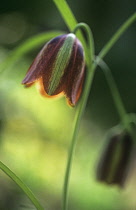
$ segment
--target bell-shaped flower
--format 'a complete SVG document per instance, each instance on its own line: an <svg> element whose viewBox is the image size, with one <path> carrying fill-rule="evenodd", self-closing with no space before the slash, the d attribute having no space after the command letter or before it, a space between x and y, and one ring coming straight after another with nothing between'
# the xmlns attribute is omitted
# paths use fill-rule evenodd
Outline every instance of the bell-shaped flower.
<svg viewBox="0 0 136 210"><path fill-rule="evenodd" d="M31 65L23 81L22 82L27 88L36 82L38 84L38 88L41 94L47 97L52 97L58 95L63 94L67 97L68 103L73 107L79 99L80 95L81 95L82 89L85 73L85 68L84 53L82 45L73 33L61 35L53 39L46 44L39 53Z"/></svg>
<svg viewBox="0 0 136 210"><path fill-rule="evenodd" d="M103 152L100 158L97 169L97 179L108 184L116 184L120 186L123 186L126 180L126 178L128 174L130 162L130 158L132 154L133 146L133 140L131 136L128 132L124 131L120 132L122 133L116 133L109 138L108 137L108 142L106 147Z"/></svg>

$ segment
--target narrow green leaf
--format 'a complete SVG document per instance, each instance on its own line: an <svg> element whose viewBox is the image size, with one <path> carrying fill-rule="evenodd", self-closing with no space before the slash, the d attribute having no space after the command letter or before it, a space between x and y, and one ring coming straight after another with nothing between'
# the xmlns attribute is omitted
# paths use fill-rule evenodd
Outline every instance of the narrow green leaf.
<svg viewBox="0 0 136 210"><path fill-rule="evenodd" d="M0 161L0 169L12 179L24 192L28 197L34 205L35 206L37 210L44 210L44 209L39 202L32 192L24 182L18 177L17 176L17 175L10 170L7 166Z"/></svg>
<svg viewBox="0 0 136 210"><path fill-rule="evenodd" d="M53 0L61 15L67 26L71 33L73 31L78 23L73 13L72 12L72 11L69 6L65 0ZM87 60L87 64L88 63L87 52L87 46L84 38L80 29L77 33L77 36L83 45L85 52Z"/></svg>
<svg viewBox="0 0 136 210"><path fill-rule="evenodd" d="M69 6L65 0L53 0L59 11L63 19L68 27L70 31L73 31L78 22L77 21Z"/></svg>

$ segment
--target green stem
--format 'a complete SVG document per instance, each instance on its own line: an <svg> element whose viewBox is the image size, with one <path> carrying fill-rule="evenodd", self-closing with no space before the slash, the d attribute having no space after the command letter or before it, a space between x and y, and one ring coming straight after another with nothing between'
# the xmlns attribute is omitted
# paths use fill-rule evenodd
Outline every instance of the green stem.
<svg viewBox="0 0 136 210"><path fill-rule="evenodd" d="M79 130L80 122L86 106L93 79L96 67L97 67L97 65L100 61L109 51L116 42L125 31L136 19L136 14L134 14L123 24L117 32L117 34L115 34L105 46L102 51L101 51L97 60L97 64L92 62L94 50L92 35L92 33L89 33L89 44L90 50L87 50L88 56L90 59L87 66L88 66L87 79L86 77L85 85L83 93L79 107L77 110L75 118L73 131L71 143L68 156L68 160L66 170L64 183L63 198L63 210L67 210L68 192L69 183L70 175L72 164L73 157L75 149L77 139L77 135ZM122 118L125 113L125 110L122 104L118 105L122 107L118 108L121 109L121 116ZM77 26L77 28L82 27L82 23ZM115 92L115 96L117 94L118 96L117 89ZM86 28L87 36L88 34L88 29ZM77 30L76 28L74 31Z"/></svg>
<svg viewBox="0 0 136 210"><path fill-rule="evenodd" d="M136 11L134 14L129 17L127 21L124 22L124 23L117 31L108 42L102 49L99 54L98 57L100 57L102 60L105 56L113 46L119 39L124 33L131 25L131 24L135 22L133 21L136 21Z"/></svg>
<svg viewBox="0 0 136 210"><path fill-rule="evenodd" d="M88 47L85 49L84 48L85 54L85 56L87 60L87 64L88 66L92 65L94 57L94 43L92 31L91 31L89 26L85 23L78 23L75 28L74 27L73 33L76 33L78 29L79 31L81 27L82 28L85 30L87 36L88 44L87 42Z"/></svg>
<svg viewBox="0 0 136 210"><path fill-rule="evenodd" d="M89 94L95 71L97 65L96 63L92 63L92 60L93 56L91 57L88 56L92 55L91 50L93 53L93 47L91 44L93 45L94 42L89 40L89 46L92 46L91 47L88 52L87 48L88 48L83 37L81 33L79 35L77 34L78 37L82 43L84 47L86 58L86 59L88 70L85 83L84 89L82 95L81 101L77 109L77 110L74 123L72 138L70 147L69 151L67 164L65 176L63 194L63 210L67 210L68 191L70 175L70 171L71 171L73 157L75 149L77 136L81 119L84 112ZM77 22L71 10L65 0L53 0L56 5L66 24L70 30L71 31L73 31L74 27L76 27ZM136 19L136 13L130 17L119 29L106 45L104 47L100 53L99 56L100 60L101 59L105 56L120 37L127 29Z"/></svg>
<svg viewBox="0 0 136 210"><path fill-rule="evenodd" d="M0 169L10 177L17 185L21 188L31 201L33 203L37 210L44 210L44 209L34 195L30 189L21 181L19 177L18 177L5 165L0 161Z"/></svg>
<svg viewBox="0 0 136 210"><path fill-rule="evenodd" d="M115 81L113 77L110 69L106 63L102 60L99 63L99 65L103 71L104 74L106 79L111 92L112 97L119 115L121 120L124 125L128 124L127 123L125 119L126 119L125 116L127 115L127 111L126 111L124 106L120 95Z"/></svg>
<svg viewBox="0 0 136 210"><path fill-rule="evenodd" d="M74 31L75 32L80 28L82 27L85 31L87 35L88 41L88 57L90 57L90 60L88 64L88 69L86 77L86 79L82 96L80 103L77 109L75 117L73 130L71 143L70 146L68 155L68 159L66 169L64 182L63 195L63 210L66 210L68 206L67 207L68 196L68 192L70 175L72 164L72 162L74 154L77 138L78 133L81 119L85 109L87 102L87 101L91 87L95 70L95 68L92 69L92 65L94 56L94 43L91 30L90 29L87 24L81 23L77 25Z"/></svg>

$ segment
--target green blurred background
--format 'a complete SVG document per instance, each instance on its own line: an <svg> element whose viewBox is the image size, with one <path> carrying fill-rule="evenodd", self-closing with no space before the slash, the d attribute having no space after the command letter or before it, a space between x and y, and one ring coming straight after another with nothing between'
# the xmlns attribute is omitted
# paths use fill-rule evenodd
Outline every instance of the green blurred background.
<svg viewBox="0 0 136 210"><path fill-rule="evenodd" d="M41 46L20 59L13 68L6 69L0 76L0 159L18 175L32 190L41 202L45 209L52 210L59 210L61 206L62 189L68 149L72 130L72 126L75 110L67 106L64 98L50 100L42 97L37 91L35 87L26 90L21 84L22 79L23 79L28 68ZM110 92L103 74L99 68L96 72L86 111L82 122L75 154L70 183L69 210L131 210L136 208L135 191L136 182L135 161L133 164L129 178L124 189L120 189L115 186L107 186L96 181L95 174L95 170L99 156L103 147L104 138L106 133L110 128L119 123L119 117L114 106ZM52 0L31 0L27 1L23 0L1 1L0 8L0 63L16 47L20 45L24 40L39 33L51 30L63 30L68 32L67 28ZM85 0L81 1L77 0L67 0L79 22L86 22L91 28L93 32L95 42L96 54L98 54L101 49L119 27L136 9L136 0ZM125 33L108 54L105 59L111 69L126 108L128 112L136 112L136 101L135 97L136 87L136 69L135 65L136 57L136 24L133 24L129 30ZM0 174L0 210L11 210L34 209L32 204L17 186L1 171Z"/></svg>

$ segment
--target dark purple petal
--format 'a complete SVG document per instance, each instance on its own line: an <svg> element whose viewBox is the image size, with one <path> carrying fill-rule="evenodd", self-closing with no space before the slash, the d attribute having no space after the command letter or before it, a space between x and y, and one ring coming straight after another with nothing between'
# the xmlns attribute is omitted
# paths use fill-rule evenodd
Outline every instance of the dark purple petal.
<svg viewBox="0 0 136 210"><path fill-rule="evenodd" d="M34 61L31 65L27 72L26 76L22 82L22 84L32 83L33 82L37 80L41 77L46 77L46 85L49 80L50 74L51 76L51 71L53 63L54 59L55 61L55 57L57 54L58 50L63 43L66 36L67 35L62 35L53 39L44 46L37 56Z"/></svg>
<svg viewBox="0 0 136 210"><path fill-rule="evenodd" d="M81 44L74 34L70 33L71 34L62 35L57 37L53 39L45 45L37 56L32 64L29 69L22 83L28 87L32 85L36 81L37 81L39 89L42 95L49 96L53 96L57 95L61 93L65 94L67 98L70 105L74 106L78 100L81 94L85 75L85 67L84 54L83 49Z"/></svg>
<svg viewBox="0 0 136 210"><path fill-rule="evenodd" d="M65 72L62 78L61 79L59 84L55 91L52 95L54 95L58 94L63 91L66 96L68 99L69 104L73 106L75 105L79 98L81 93L85 74L84 57L83 49L81 45L77 39L75 39L75 42L73 46L71 57L67 66L65 70ZM44 87L46 83L46 77L44 77L43 79Z"/></svg>
<svg viewBox="0 0 136 210"><path fill-rule="evenodd" d="M126 132L124 132L122 133L116 134L112 136L109 140L109 142L102 155L100 158L100 159L97 170L97 179L100 181L106 182L108 184L116 184L122 186L124 185L128 172L130 160L131 155L133 147L133 141L131 135Z"/></svg>
<svg viewBox="0 0 136 210"><path fill-rule="evenodd" d="M66 82L66 89L64 91L69 99L70 103L74 105L75 105L78 100L80 96L84 79L85 75L85 67L84 58L83 49L80 44L79 44L77 39L76 38L75 44L73 48L73 54L71 56L71 62L70 62L68 67L67 70L69 73L68 78Z"/></svg>

